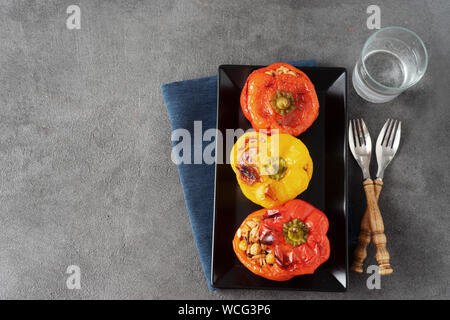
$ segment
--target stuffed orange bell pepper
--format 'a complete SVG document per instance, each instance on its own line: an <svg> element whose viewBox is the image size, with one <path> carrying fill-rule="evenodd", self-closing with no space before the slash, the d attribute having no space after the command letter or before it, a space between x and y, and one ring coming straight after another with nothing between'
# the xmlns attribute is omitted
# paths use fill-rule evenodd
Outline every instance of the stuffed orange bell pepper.
<svg viewBox="0 0 450 320"><path fill-rule="evenodd" d="M267 208L282 204L297 197L301 193L306 190L313 173L313 163L307 148L299 139L287 134L273 134L269 136L262 132L249 132L240 137L232 149L230 157L231 166L235 173L239 184L242 191L247 198L255 203Z"/></svg>
<svg viewBox="0 0 450 320"><path fill-rule="evenodd" d="M312 274L323 263L328 260L330 253L329 241L326 235L329 223L325 214L310 204L302 200L296 199L288 202L284 205L269 209L262 209L251 214L246 218L237 231L233 240L233 248L238 258L249 270L255 274L268 279L278 281L288 280L295 276L305 274Z"/></svg>
<svg viewBox="0 0 450 320"><path fill-rule="evenodd" d="M300 70L288 64L282 63L275 63L264 68L256 70L249 75L242 91L240 99L241 108L245 116L251 123L255 130L268 129L279 129L281 133L286 133L297 136L309 128L318 116L319 108L319 104L316 92L314 86L308 77Z"/></svg>

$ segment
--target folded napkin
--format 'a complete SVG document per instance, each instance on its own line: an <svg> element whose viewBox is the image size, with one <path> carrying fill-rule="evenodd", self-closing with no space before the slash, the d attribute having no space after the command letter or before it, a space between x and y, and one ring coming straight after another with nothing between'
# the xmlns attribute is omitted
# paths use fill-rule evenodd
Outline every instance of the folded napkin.
<svg viewBox="0 0 450 320"><path fill-rule="evenodd" d="M211 286L211 263L214 193L214 178L215 166L206 164L179 164L178 169L186 204L195 242L198 250L204 273L210 289L214 290ZM202 121L202 130L205 131L211 128L216 129L217 101L217 76L203 78L170 83L162 85L162 92L171 123L172 130L182 128L188 130L194 138L194 121ZM288 62L296 67L308 66L317 66L317 62L313 60ZM195 139L191 138L191 150L201 147L198 145L194 146ZM209 142L202 142L202 150Z"/></svg>

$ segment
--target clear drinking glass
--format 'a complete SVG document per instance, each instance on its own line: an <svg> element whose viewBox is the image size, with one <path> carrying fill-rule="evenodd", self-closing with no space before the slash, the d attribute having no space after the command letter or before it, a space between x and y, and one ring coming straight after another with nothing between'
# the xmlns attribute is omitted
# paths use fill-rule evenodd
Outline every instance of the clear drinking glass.
<svg viewBox="0 0 450 320"><path fill-rule="evenodd" d="M378 103L386 102L392 100L402 92L416 84L422 77L426 70L428 62L428 57L426 48L423 42L417 34L405 28L393 26L380 29L371 35L365 43L360 56L353 71L353 75L352 79L354 88L359 95L366 100L371 102Z"/></svg>

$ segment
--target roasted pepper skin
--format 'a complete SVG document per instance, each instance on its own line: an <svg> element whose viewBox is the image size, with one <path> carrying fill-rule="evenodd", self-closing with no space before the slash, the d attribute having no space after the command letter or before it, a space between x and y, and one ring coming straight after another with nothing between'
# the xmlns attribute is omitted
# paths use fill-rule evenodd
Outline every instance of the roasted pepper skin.
<svg viewBox="0 0 450 320"><path fill-rule="evenodd" d="M255 203L267 208L279 205L295 198L301 193L307 189L313 173L313 163L307 147L298 139L288 134L274 134L269 136L262 132L248 132L239 138L231 151L230 157L230 161L232 168L236 175L239 184L242 191L247 198ZM278 141L278 154L283 160L284 170L278 180L269 174L267 170L268 159L276 152L264 154L260 151L269 149L272 144L277 145L276 141Z"/></svg>
<svg viewBox="0 0 450 320"><path fill-rule="evenodd" d="M268 264L261 266L257 263L252 263L251 259L247 256L246 252L239 249L239 245L240 239L236 232L233 242L233 248L237 257L244 266L256 275L275 281L285 281L299 275L308 274L313 274L318 267L329 259L330 253L330 246L329 241L326 235L329 225L328 219L324 213L310 204L302 200L294 199L281 206L270 209L265 209L259 210L251 214L245 219L240 228L242 228L246 223L254 218L259 218L262 220L259 232L260 239L266 235L268 231L272 233L273 243L266 246L275 253L276 261L273 265ZM282 233L283 225L287 222L294 219L298 219L305 223L309 229L309 232L306 243L295 247L287 243ZM284 260L281 256L291 256L289 264L282 265L281 261Z"/></svg>
<svg viewBox="0 0 450 320"><path fill-rule="evenodd" d="M308 129L317 118L319 111L319 104L316 92L314 86L308 77L300 70L288 64L282 63L275 63L266 67L253 71L248 78L241 93L240 102L243 113L250 122L255 130L268 129L266 130L279 129L281 133L286 133L295 136L299 135ZM291 94L295 102L295 109L286 114L278 114L270 100L280 91ZM287 73L277 73L277 70L288 70Z"/></svg>

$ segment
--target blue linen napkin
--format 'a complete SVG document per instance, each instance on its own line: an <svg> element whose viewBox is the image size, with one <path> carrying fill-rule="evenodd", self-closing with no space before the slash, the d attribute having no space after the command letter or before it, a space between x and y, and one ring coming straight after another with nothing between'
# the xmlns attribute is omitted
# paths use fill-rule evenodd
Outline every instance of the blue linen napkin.
<svg viewBox="0 0 450 320"><path fill-rule="evenodd" d="M211 285L211 263L213 216L214 200L214 179L215 165L201 164L181 164L177 165L190 221L203 269L210 290L214 290ZM191 150L201 147L194 144L194 121L202 121L202 128L203 132L211 128L216 129L217 101L217 75L203 78L169 83L161 86L163 96L170 119L172 131L181 128L188 130L191 135ZM317 60L307 60L288 63L298 67L306 66L311 67L317 66ZM202 142L202 149L211 142Z"/></svg>

